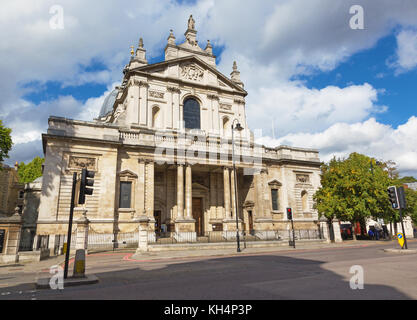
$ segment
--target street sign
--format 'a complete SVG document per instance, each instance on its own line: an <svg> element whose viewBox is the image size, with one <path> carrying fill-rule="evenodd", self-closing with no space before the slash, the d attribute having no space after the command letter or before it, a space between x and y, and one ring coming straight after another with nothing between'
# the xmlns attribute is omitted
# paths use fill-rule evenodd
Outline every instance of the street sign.
<svg viewBox="0 0 417 320"><path fill-rule="evenodd" d="M404 245L404 237L402 233L397 233L397 238L399 243L401 247L402 249Z"/></svg>

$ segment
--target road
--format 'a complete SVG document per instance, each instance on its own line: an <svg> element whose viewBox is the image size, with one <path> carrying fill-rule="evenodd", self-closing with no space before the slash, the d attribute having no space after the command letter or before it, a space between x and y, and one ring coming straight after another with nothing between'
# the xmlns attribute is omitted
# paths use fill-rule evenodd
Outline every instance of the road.
<svg viewBox="0 0 417 320"><path fill-rule="evenodd" d="M359 247L359 246L296 250L291 250L249 254L244 252L238 256L180 258L160 260L134 260L129 253L112 253L92 254L87 257L87 273L96 275L101 280L97 284L74 287L67 287L63 290L35 289L34 284L35 278L40 274L33 272L0 274L0 299L25 299L29 300L60 299L218 299L338 299L417 299L417 275L415 267L417 263L417 254L404 255L384 252L383 248L393 247L393 243L384 243ZM350 280L353 275L350 270L353 265L362 266L364 273L364 289L350 289ZM411 240L408 248L417 249L417 242Z"/></svg>

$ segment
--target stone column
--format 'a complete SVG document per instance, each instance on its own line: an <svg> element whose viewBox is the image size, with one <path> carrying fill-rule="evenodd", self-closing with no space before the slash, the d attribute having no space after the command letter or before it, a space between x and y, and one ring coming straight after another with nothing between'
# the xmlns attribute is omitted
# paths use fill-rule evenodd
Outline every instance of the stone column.
<svg viewBox="0 0 417 320"><path fill-rule="evenodd" d="M165 122L165 127L169 129L172 129L173 127L173 89L175 89L171 87L167 87L167 104L165 118L164 116Z"/></svg>
<svg viewBox="0 0 417 320"><path fill-rule="evenodd" d="M177 215L176 219L178 220L182 220L183 219L184 211L184 168L182 164L178 164L177 167Z"/></svg>
<svg viewBox="0 0 417 320"><path fill-rule="evenodd" d="M148 118L147 120L148 115L148 111L147 109L148 105L147 101L148 91L148 87L149 87L148 83L144 81L140 81L139 84L140 87L139 92L139 124L142 125L146 126L148 123Z"/></svg>
<svg viewBox="0 0 417 320"><path fill-rule="evenodd" d="M263 218L264 216L264 212L263 203L264 205L263 194L264 190L263 189L263 185L262 180L263 176L262 171L261 173L255 176L256 190L257 199L256 208L256 218Z"/></svg>
<svg viewBox="0 0 417 320"><path fill-rule="evenodd" d="M192 219L192 172L191 165L187 163L186 168L186 184L185 189L186 195L185 199L186 203L186 219L188 220Z"/></svg>
<svg viewBox="0 0 417 320"><path fill-rule="evenodd" d="M320 229L322 236L326 241L326 242L330 243L331 241L330 236L330 232L327 218L326 218L323 216L322 216L319 221L320 221Z"/></svg>
<svg viewBox="0 0 417 320"><path fill-rule="evenodd" d="M88 237L89 221L86 216L86 214L84 214L84 215L75 221L76 225L76 239L75 248L76 250L81 249L85 250L86 254L87 253L88 245ZM85 213L87 212L85 209Z"/></svg>
<svg viewBox="0 0 417 320"><path fill-rule="evenodd" d="M154 215L154 162L147 162L146 164L146 168L145 195L146 209L147 215L152 223L154 219L153 213Z"/></svg>
<svg viewBox="0 0 417 320"><path fill-rule="evenodd" d="M235 183L235 176L233 168L230 171L230 177L231 183L230 181L231 191L231 205L232 217L235 221L236 217L236 210L235 206L236 202Z"/></svg>
<svg viewBox="0 0 417 320"><path fill-rule="evenodd" d="M139 159L138 170L138 174L137 189L135 193L136 201L135 199L136 203L135 209L136 208L135 216L138 217L144 213L145 209L145 181L146 181L145 177L146 173L145 166L145 162L143 159Z"/></svg>
<svg viewBox="0 0 417 320"><path fill-rule="evenodd" d="M230 185L229 168L225 167L224 167L223 171L224 183L224 199L225 215L224 219L232 219L230 203Z"/></svg>
<svg viewBox="0 0 417 320"><path fill-rule="evenodd" d="M216 173L210 172L210 188L209 192L210 196L210 219L216 219L216 208L217 204L216 193Z"/></svg>
<svg viewBox="0 0 417 320"><path fill-rule="evenodd" d="M173 129L180 129L180 122L181 118L180 111L180 105L179 101L180 91L178 88L174 88L176 89L172 91L172 100L173 120Z"/></svg>
<svg viewBox="0 0 417 320"><path fill-rule="evenodd" d="M336 242L341 242L343 241L341 237L340 224L338 219L334 218L332 221L334 236L335 243Z"/></svg>
<svg viewBox="0 0 417 320"><path fill-rule="evenodd" d="M149 222L149 218L145 216L143 216L138 219L139 225L139 235L138 248L136 252L136 253L147 252L148 250L148 232Z"/></svg>

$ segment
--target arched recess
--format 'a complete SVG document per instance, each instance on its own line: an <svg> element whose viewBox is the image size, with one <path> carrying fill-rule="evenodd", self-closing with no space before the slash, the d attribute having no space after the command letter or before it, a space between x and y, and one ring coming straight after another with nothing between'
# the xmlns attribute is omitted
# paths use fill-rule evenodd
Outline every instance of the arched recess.
<svg viewBox="0 0 417 320"><path fill-rule="evenodd" d="M201 112L200 103L196 97L192 96L188 96L184 99L183 106L183 115L184 127L187 129L201 129Z"/></svg>
<svg viewBox="0 0 417 320"><path fill-rule="evenodd" d="M230 120L228 116L224 116L222 119L222 132L221 132L223 136L227 136L231 135L231 124Z"/></svg>
<svg viewBox="0 0 417 320"><path fill-rule="evenodd" d="M152 127L155 128L162 128L161 117L162 119L160 108L157 106L153 106L152 111Z"/></svg>
<svg viewBox="0 0 417 320"><path fill-rule="evenodd" d="M307 212L309 211L308 202L308 192L305 190L304 189L301 193L302 205L302 210L303 212Z"/></svg>

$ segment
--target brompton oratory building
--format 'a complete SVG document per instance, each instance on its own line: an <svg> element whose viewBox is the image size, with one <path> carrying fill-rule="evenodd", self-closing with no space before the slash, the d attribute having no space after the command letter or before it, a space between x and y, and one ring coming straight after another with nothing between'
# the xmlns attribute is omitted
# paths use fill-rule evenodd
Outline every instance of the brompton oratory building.
<svg viewBox="0 0 417 320"><path fill-rule="evenodd" d="M287 206L293 209L295 229L317 230L318 214L313 208L313 195L320 183L320 161L316 150L283 146L268 148L254 142L254 135L247 126L245 98L247 94L235 62L229 77L218 71L210 42L202 49L196 39L195 23L191 15L185 35L185 43L177 44L173 31L169 34L165 48L165 61L148 64L142 38L125 69L122 84L114 89L105 100L97 119L93 121L81 121L51 116L47 133L42 135L45 160L42 192L37 229L37 235L63 235L67 233L73 173L85 168L95 171L93 195L87 196L86 203L75 208L75 218L83 211L89 221L89 233L105 234L134 232L138 230L138 220L149 218L149 235L165 232L172 237L180 237L182 233L191 233L196 240L213 231L236 231L236 210L238 215L239 229L263 237L276 230L288 230L289 222L285 213ZM243 127L243 131L233 130L236 159L236 177L232 168L232 125ZM237 194L238 207L235 211L235 194Z"/></svg>

